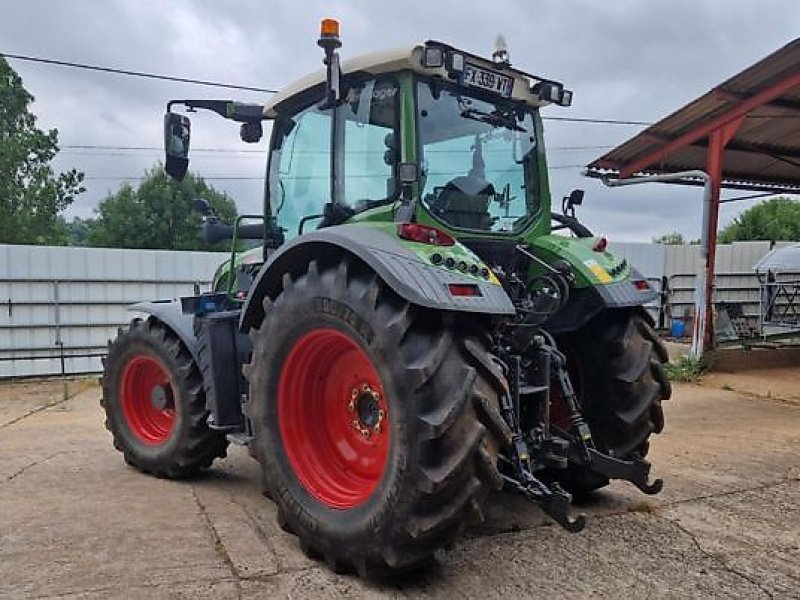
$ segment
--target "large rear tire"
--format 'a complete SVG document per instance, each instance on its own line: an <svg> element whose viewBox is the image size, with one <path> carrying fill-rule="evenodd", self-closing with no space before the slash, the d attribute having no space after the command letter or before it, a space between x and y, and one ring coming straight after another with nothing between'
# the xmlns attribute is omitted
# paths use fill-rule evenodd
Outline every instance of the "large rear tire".
<svg viewBox="0 0 800 600"><path fill-rule="evenodd" d="M671 396L671 386L662 365L668 361L667 350L654 330L646 314L638 310L608 310L595 317L589 324L577 332L560 337L557 341L560 348L567 356L568 370L580 402L583 414L590 427L595 443L600 450L620 458L645 457L648 451L650 435L661 433L665 424L661 402ZM566 471L556 471L555 476L572 494L581 495L609 484L608 478L576 465L571 465ZM553 409L554 422L564 428L569 428L569 422L556 394Z"/></svg>
<svg viewBox="0 0 800 600"><path fill-rule="evenodd" d="M106 413L106 427L112 434L115 448L123 453L126 462L142 471L164 478L178 478L192 475L210 466L214 459L225 456L228 443L224 434L210 429L207 424L208 412L200 373L189 351L177 336L160 321L150 318L146 320L134 319L128 329L121 329L118 336L110 346L104 362L102 406Z"/></svg>
<svg viewBox="0 0 800 600"><path fill-rule="evenodd" d="M498 399L505 381L489 356L479 330L434 311L419 310L398 297L364 266L344 261L322 267L314 260L297 280L285 275L283 289L274 302L264 301L265 320L251 335L254 346L251 364L244 369L250 384L248 408L254 431L254 451L261 465L268 495L277 503L280 526L299 537L301 547L309 556L322 558L337 572L354 570L366 577L415 568L426 562L436 550L452 541L468 521L481 517L481 506L489 491L502 485L496 462L499 447L509 441L510 433L498 411Z"/></svg>

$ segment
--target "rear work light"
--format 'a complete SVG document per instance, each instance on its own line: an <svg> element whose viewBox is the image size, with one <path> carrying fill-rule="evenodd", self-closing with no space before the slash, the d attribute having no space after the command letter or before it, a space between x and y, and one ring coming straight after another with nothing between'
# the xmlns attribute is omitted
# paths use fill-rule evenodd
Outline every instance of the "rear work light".
<svg viewBox="0 0 800 600"><path fill-rule="evenodd" d="M411 241L438 246L451 246L455 245L455 240L452 236L433 227L428 226L415 223L400 223L397 228L397 233L400 238Z"/></svg>
<svg viewBox="0 0 800 600"><path fill-rule="evenodd" d="M448 284L448 289L451 295L461 297L475 297L482 296L480 289L476 284Z"/></svg>

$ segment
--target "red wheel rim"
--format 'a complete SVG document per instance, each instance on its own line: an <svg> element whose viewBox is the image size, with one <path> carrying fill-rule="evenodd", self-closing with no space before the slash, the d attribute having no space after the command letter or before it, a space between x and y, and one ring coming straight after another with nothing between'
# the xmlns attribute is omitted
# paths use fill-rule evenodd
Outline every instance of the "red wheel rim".
<svg viewBox="0 0 800 600"><path fill-rule="evenodd" d="M164 443L169 437L175 425L176 417L174 402L176 394L167 369L161 361L154 356L143 354L134 357L126 364L122 374L121 385L122 410L130 430L138 440L148 445L158 445Z"/></svg>
<svg viewBox="0 0 800 600"><path fill-rule="evenodd" d="M390 437L388 408L381 382L370 359L356 342L338 330L325 328L308 332L299 339L289 353L280 376L278 398L278 416L281 438L289 463L303 487L320 502L332 508L349 509L365 503L379 484L386 466Z"/></svg>

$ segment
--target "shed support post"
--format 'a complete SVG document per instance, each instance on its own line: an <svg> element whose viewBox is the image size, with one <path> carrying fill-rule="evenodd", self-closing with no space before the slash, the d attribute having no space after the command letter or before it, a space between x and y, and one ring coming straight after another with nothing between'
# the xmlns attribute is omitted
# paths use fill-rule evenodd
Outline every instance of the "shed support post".
<svg viewBox="0 0 800 600"><path fill-rule="evenodd" d="M703 208L709 212L702 219L708 230L702 235L707 242L707 248L704 248L705 268L704 313L702 317L706 323L702 343L704 352L713 349L715 337L713 314L714 310L713 294L715 277L715 260L721 187L725 147L735 134L745 117L742 116L712 131L709 136L707 160L707 172L710 178L711 188L710 202ZM701 315L696 315L697 320Z"/></svg>

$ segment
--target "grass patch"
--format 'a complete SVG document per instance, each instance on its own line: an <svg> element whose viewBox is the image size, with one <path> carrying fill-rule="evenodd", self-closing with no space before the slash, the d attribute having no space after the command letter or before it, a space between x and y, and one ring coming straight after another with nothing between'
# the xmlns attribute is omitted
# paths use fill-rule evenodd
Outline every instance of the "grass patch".
<svg viewBox="0 0 800 600"><path fill-rule="evenodd" d="M665 370L670 380L676 382L694 382L698 380L707 367L703 360L689 355L685 355L674 361L664 365Z"/></svg>

